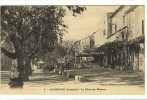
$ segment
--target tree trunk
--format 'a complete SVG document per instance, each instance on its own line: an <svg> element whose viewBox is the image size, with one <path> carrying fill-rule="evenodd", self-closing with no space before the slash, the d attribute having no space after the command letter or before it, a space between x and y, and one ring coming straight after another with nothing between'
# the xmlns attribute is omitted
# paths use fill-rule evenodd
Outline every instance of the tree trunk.
<svg viewBox="0 0 147 100"><path fill-rule="evenodd" d="M17 57L19 58L15 59L14 63L12 65L11 74L10 75L9 84L10 88L23 88L23 74L24 70L23 61L22 57Z"/></svg>
<svg viewBox="0 0 147 100"><path fill-rule="evenodd" d="M31 76L33 71L32 69L31 62L32 58L35 56L38 51L36 49L36 51L32 53L32 54L28 56L26 54L25 59L25 67L24 71L25 69L24 74L24 79L22 80L27 81L29 81L29 76Z"/></svg>
<svg viewBox="0 0 147 100"><path fill-rule="evenodd" d="M14 34L10 36L10 38L14 46L15 50L16 59L15 60L15 64L12 65L12 68L10 78L9 84L10 88L23 88L23 84L24 70L24 55L23 48L23 44L20 38L16 36L18 35Z"/></svg>
<svg viewBox="0 0 147 100"><path fill-rule="evenodd" d="M23 61L24 61L23 57L23 53L18 51L17 51L14 53L9 52L9 51L4 48L1 48L2 52L11 59L12 59L12 67L10 73L9 84L10 88L22 88L23 86L23 69L24 71L23 65Z"/></svg>
<svg viewBox="0 0 147 100"><path fill-rule="evenodd" d="M29 81L29 76L31 76L32 72L31 61L27 56L25 59L25 64L24 75L24 79L22 80L26 81Z"/></svg>

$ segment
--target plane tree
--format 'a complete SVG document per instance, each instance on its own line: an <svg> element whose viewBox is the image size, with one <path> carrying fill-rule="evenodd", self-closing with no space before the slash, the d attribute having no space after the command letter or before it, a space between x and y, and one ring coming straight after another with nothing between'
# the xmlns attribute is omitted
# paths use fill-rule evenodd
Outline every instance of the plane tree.
<svg viewBox="0 0 147 100"><path fill-rule="evenodd" d="M43 53L52 52L56 46L57 42L59 38L62 39L63 34L66 30L68 27L64 22L62 18L66 15L66 11L63 6L2 6L1 9L1 43L3 42L7 42L11 44L13 48L13 52L10 52L7 48L1 47L1 51L13 61L10 77L10 81L9 82L10 88L22 88L23 86L23 80L28 79L31 63L31 59L32 61L37 54L37 56ZM85 10L85 7L75 6L67 6L70 11L72 11L74 16L76 16L76 14L79 14Z"/></svg>

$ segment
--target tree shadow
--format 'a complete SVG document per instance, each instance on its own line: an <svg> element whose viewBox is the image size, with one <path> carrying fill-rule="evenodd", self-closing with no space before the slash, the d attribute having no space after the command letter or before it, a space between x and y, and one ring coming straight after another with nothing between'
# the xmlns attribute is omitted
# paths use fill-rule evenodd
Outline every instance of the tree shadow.
<svg viewBox="0 0 147 100"><path fill-rule="evenodd" d="M61 76L63 75L58 75L54 73L47 73L46 72L45 77L43 73L41 75L40 73L38 74L36 73L32 75L32 78L31 76L29 82L31 83L44 84L56 83L60 83L70 81L72 81L72 79L70 79L67 77Z"/></svg>
<svg viewBox="0 0 147 100"><path fill-rule="evenodd" d="M100 69L96 70L81 70L81 71L79 70L75 72L74 71L70 72L73 74L73 73L77 75L81 75L87 78L88 81L86 82L91 82L106 83L112 82L117 83L124 83L128 84L144 86L144 74L143 72L127 71L114 71L116 70L112 71L103 69Z"/></svg>
<svg viewBox="0 0 147 100"><path fill-rule="evenodd" d="M75 75L80 75L86 77L87 80L84 82L95 82L99 84L112 82L117 83L125 83L135 85L135 84L140 86L144 86L144 77L145 77L143 72L127 71L112 71L105 69L78 69L74 70L69 70L64 72L69 73L72 75L77 76ZM24 82L24 83L28 83L33 85L34 84L44 84L59 83L63 84L65 82L75 81L75 78L69 78L65 76L59 75L56 73L52 72L49 72L45 73L33 73L31 77L30 75L30 80L28 82ZM1 73L1 84L7 84L9 80L10 72L6 72L8 73Z"/></svg>

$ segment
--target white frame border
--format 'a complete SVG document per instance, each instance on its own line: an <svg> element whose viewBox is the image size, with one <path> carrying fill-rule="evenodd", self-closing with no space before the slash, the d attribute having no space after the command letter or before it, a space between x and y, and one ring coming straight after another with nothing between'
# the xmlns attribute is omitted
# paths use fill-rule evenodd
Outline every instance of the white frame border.
<svg viewBox="0 0 147 100"><path fill-rule="evenodd" d="M144 5L145 7L145 31L146 33L147 25L147 19L146 21L147 15L147 1L145 0L113 0L81 0L47 0L49 1L45 0L1 0L0 4L2 5L0 6L7 5ZM7 100L11 98L14 100L27 99L59 99L89 99L87 100L94 99L136 99L140 100L143 99L147 99L146 94L147 96L147 88L145 84L145 94L143 95L0 95L0 99L3 100ZM147 52L146 43L147 36L145 35L145 82L146 84L147 76L147 71L146 64L147 66L146 58L147 54L146 53Z"/></svg>

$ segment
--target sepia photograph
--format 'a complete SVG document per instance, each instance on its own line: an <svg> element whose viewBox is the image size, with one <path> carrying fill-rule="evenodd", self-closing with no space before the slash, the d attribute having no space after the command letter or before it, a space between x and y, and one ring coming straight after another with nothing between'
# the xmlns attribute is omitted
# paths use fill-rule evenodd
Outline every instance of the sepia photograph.
<svg viewBox="0 0 147 100"><path fill-rule="evenodd" d="M30 94L34 95L38 94L49 95L145 95L145 5L79 5L33 5L9 6L3 5L1 8L1 39L0 43L1 51L1 90L0 88L1 94Z"/></svg>

